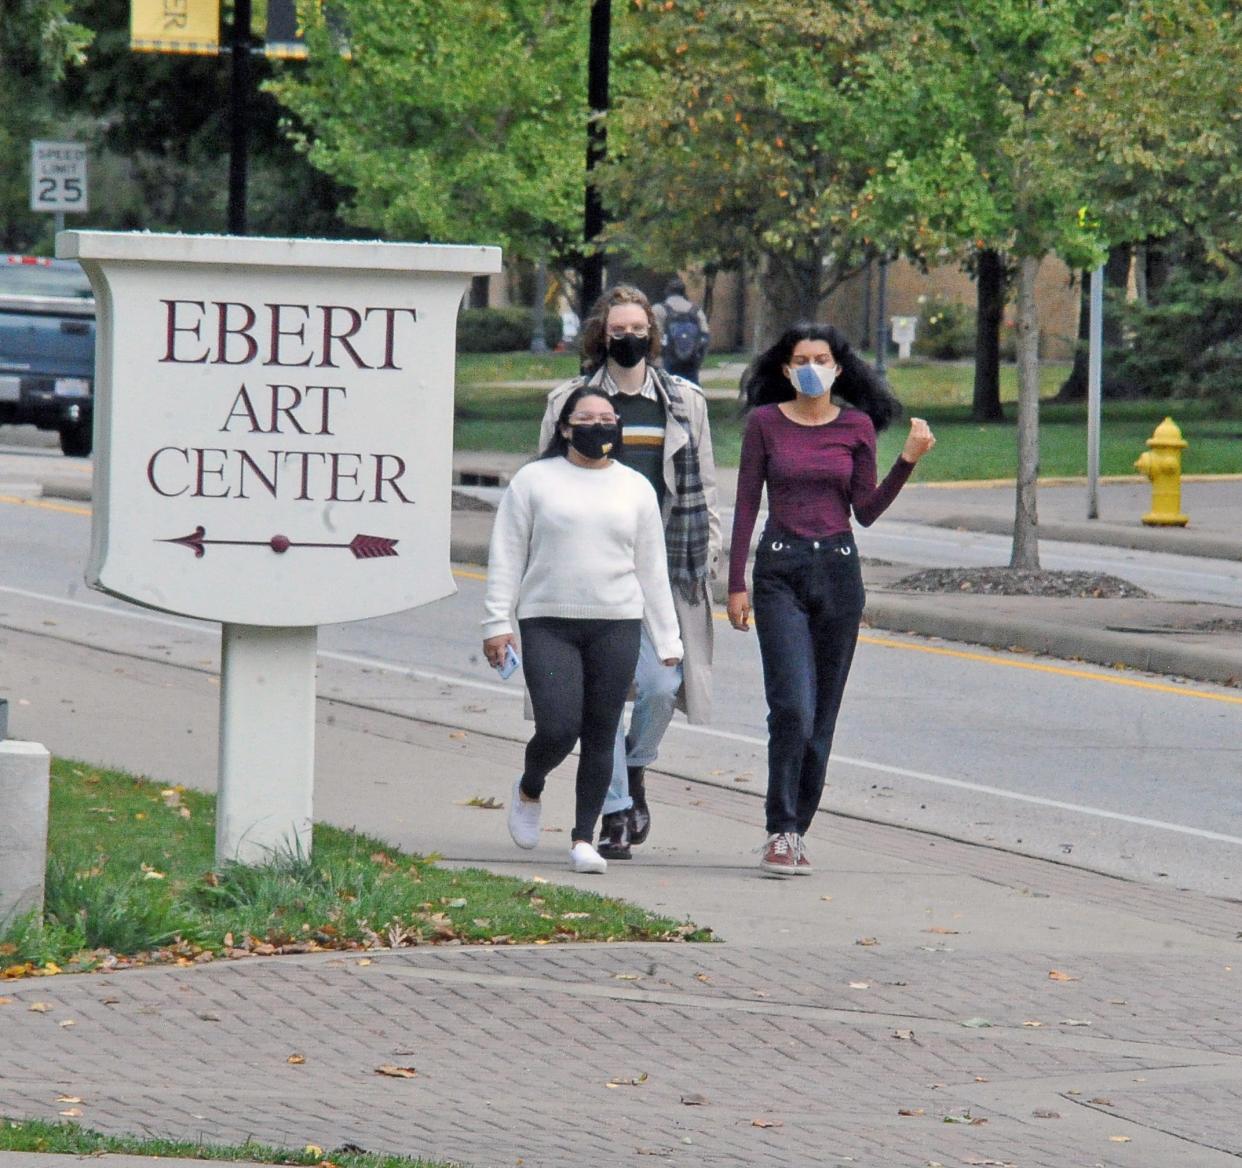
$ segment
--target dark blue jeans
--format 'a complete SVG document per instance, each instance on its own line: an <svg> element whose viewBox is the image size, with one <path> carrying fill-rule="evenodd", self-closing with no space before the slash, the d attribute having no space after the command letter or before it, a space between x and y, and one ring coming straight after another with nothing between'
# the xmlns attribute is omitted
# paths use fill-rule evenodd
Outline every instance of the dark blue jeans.
<svg viewBox="0 0 1242 1168"><path fill-rule="evenodd" d="M756 553L753 575L753 608L763 667L765 693L769 709L768 784L766 803L767 832L806 834L821 799L839 708L853 658L865 597L857 551L851 534L808 540L766 531Z"/></svg>

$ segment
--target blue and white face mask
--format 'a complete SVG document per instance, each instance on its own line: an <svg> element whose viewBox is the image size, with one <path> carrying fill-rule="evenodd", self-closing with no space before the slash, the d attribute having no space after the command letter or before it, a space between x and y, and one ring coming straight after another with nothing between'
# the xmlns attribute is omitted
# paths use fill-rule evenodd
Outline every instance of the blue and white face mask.
<svg viewBox="0 0 1242 1168"><path fill-rule="evenodd" d="M808 397L817 398L829 392L840 372L839 366L834 365L809 363L797 366L790 366L788 377L797 392Z"/></svg>

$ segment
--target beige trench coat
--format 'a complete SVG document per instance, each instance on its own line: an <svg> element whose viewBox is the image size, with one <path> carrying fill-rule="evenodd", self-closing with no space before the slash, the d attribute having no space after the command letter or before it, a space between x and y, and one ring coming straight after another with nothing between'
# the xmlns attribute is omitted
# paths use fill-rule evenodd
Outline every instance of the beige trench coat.
<svg viewBox="0 0 1242 1168"><path fill-rule="evenodd" d="M711 720L712 696L711 674L714 636L710 589L705 582L702 601L695 605L690 605L676 588L673 593L685 654L683 662L683 685L677 703L690 722L702 724ZM700 473L709 518L709 578L716 576L721 550L721 531L715 466L705 397L698 386L684 379L669 375L682 394L699 457ZM673 455L688 443L685 429L674 422L666 427L664 443L664 513L666 522L672 506L676 483ZM551 439L564 400L580 380L574 379L559 386L549 393L540 432L539 449L543 450ZM603 376L602 368L589 380L598 385Z"/></svg>

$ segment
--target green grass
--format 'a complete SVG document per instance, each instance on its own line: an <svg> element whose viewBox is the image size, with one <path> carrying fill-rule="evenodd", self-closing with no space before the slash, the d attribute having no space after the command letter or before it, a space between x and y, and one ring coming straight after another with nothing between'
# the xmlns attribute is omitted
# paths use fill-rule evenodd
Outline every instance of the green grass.
<svg viewBox="0 0 1242 1168"><path fill-rule="evenodd" d="M248 1142L242 1145L220 1145L195 1142L125 1136L107 1136L71 1123L53 1123L0 1119L0 1151L83 1156L105 1154L314 1166L331 1164L341 1168L451 1168L443 1162L379 1154L324 1151L311 1147L295 1150Z"/></svg>
<svg viewBox="0 0 1242 1168"><path fill-rule="evenodd" d="M981 425L969 419L974 368L968 363L913 361L889 366L889 380L908 413L926 417L938 437L935 452L921 463L917 476L923 482L1013 478L1016 473L1016 369L1011 365L1002 366L1001 399L1007 414L1005 422ZM1132 463L1146 449L1145 442L1165 416L1173 416L1190 445L1182 457L1185 474L1242 473L1242 419L1222 417L1211 404L1195 401L1105 402L1101 421L1101 473L1110 476L1136 474ZM529 380L541 359L515 355L460 358L455 439L458 450L497 450L534 453L547 389L501 389L494 382ZM1042 477L1085 476L1087 469L1086 406L1051 403L1069 368L1065 365L1048 363L1041 367L1040 473ZM743 425L735 400L710 400L709 405L714 450L719 466L737 466ZM738 355L716 355L709 359L705 383L735 389ZM882 471L890 465L904 440L904 423L881 436L879 452ZM565 377L576 373L576 361L569 357ZM727 365L727 377L714 372Z"/></svg>
<svg viewBox="0 0 1242 1168"><path fill-rule="evenodd" d="M164 787L121 773L55 759L52 769L48 864L43 918L28 913L0 935L0 978L41 972L84 971L123 963L194 959L200 955L400 946L450 940L494 944L581 940L707 940L711 931L654 915L621 901L543 882L500 877L478 869L441 869L431 857L404 854L376 839L324 825L314 826L312 856L278 856L262 867L214 867L214 797L179 787ZM478 814L493 817L504 812L482 809Z"/></svg>

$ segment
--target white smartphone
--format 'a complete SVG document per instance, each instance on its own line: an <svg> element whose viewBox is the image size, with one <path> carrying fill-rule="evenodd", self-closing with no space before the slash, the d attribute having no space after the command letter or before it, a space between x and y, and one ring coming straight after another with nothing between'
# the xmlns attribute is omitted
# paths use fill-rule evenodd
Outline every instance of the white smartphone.
<svg viewBox="0 0 1242 1168"><path fill-rule="evenodd" d="M502 679L507 679L519 668L520 660L511 643L506 645L503 658L500 664L495 667Z"/></svg>

